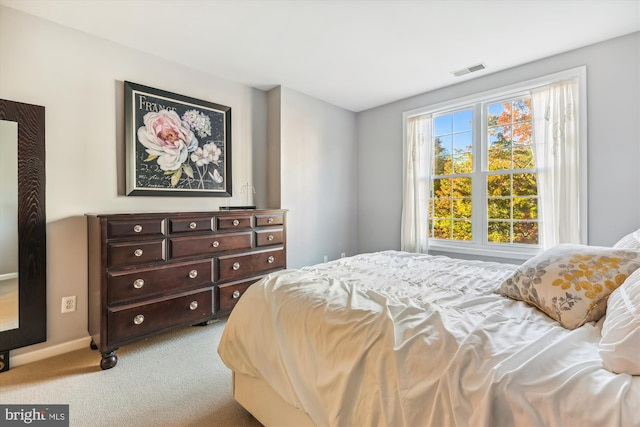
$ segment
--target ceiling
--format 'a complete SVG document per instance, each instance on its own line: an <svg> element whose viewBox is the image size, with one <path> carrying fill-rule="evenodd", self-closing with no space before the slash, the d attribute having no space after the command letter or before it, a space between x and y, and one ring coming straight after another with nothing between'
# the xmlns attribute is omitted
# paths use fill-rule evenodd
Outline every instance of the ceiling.
<svg viewBox="0 0 640 427"><path fill-rule="evenodd" d="M640 0L274 0L0 0L0 4L142 51L230 80L265 90L281 85L355 112L361 111L413 95L435 89L640 30ZM483 62L487 69L456 78L451 72Z"/></svg>

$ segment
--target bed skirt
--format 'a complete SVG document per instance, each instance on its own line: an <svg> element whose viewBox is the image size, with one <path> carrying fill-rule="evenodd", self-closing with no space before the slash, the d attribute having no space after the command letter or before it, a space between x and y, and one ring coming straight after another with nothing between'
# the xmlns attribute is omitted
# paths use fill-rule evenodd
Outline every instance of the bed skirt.
<svg viewBox="0 0 640 427"><path fill-rule="evenodd" d="M233 372L233 397L240 404L258 420L262 424L267 427L273 426L284 427L315 427L315 425L306 413L283 400L271 386L261 379L235 372Z"/></svg>

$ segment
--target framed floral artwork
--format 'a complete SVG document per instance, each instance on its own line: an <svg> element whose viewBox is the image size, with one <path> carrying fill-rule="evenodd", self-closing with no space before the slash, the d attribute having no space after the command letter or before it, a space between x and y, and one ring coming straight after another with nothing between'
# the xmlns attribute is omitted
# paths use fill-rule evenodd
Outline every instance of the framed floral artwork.
<svg viewBox="0 0 640 427"><path fill-rule="evenodd" d="M124 81L125 101L126 183L128 196L201 196L230 197L232 185L231 174L231 108L221 105Z"/></svg>

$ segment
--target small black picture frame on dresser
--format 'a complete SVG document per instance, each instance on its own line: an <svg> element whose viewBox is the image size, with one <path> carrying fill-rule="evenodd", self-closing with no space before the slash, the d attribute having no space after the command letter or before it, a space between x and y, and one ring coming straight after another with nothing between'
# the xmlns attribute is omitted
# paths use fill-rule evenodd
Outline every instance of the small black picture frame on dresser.
<svg viewBox="0 0 640 427"><path fill-rule="evenodd" d="M221 207L218 209L227 211L236 210L256 210L256 206L252 206L231 206Z"/></svg>

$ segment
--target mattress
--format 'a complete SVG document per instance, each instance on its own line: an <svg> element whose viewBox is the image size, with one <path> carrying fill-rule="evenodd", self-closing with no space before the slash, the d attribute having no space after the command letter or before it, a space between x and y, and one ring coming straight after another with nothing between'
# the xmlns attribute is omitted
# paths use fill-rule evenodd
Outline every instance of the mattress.
<svg viewBox="0 0 640 427"><path fill-rule="evenodd" d="M268 275L247 290L229 317L217 353L232 371L265 381L287 403L305 413L317 426L595 426L640 426L640 377L605 371L598 353L602 320L569 331L535 308L499 295L496 289L518 266L391 251L354 256L297 270L287 270Z"/></svg>

